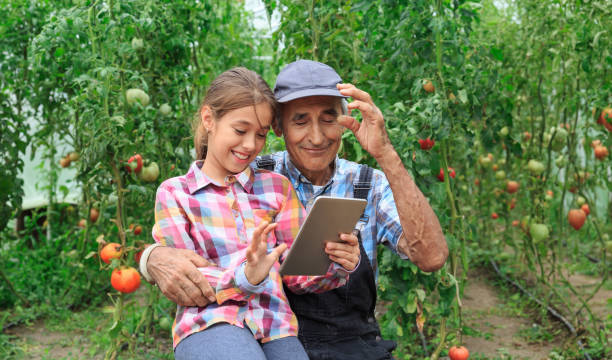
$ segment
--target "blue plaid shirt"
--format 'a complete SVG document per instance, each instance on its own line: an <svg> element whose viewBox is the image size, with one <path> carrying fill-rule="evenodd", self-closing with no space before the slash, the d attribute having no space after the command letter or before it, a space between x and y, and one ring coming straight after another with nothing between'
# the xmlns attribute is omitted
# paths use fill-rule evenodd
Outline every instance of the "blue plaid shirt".
<svg viewBox="0 0 612 360"><path fill-rule="evenodd" d="M408 258L397 250L398 241L403 232L400 222L399 217L391 189L387 179L382 171L374 169L371 182L371 188L368 195L368 202L362 218L358 223L356 228L360 230L363 245L378 280L377 253L376 249L378 244L384 244L404 259ZM270 154L275 161L275 172L282 174L290 180L294 187L300 200L309 213L316 197L323 195L328 196L352 198L354 185L359 179L360 168L359 164L336 157L333 175L327 183L315 192L313 184L304 176L300 172L290 160L287 151Z"/></svg>

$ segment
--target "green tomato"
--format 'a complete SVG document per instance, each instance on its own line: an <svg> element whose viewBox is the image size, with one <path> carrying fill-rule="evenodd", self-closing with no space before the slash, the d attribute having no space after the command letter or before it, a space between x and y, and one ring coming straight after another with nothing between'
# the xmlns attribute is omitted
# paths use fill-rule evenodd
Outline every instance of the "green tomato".
<svg viewBox="0 0 612 360"><path fill-rule="evenodd" d="M488 168L491 164L491 159L487 156L480 156L479 161L480 165L485 168Z"/></svg>
<svg viewBox="0 0 612 360"><path fill-rule="evenodd" d="M165 317L160 318L159 323L160 328L167 331L171 331L172 327L172 322L168 317L164 316Z"/></svg>
<svg viewBox="0 0 612 360"><path fill-rule="evenodd" d="M497 171L495 175L496 179L501 180L505 179L506 178L506 174L504 170L500 170L498 171Z"/></svg>
<svg viewBox="0 0 612 360"><path fill-rule="evenodd" d="M534 175L538 175L542 174L545 170L545 166L542 162L532 159L528 162L527 166L529 171Z"/></svg>
<svg viewBox="0 0 612 360"><path fill-rule="evenodd" d="M549 232L548 227L544 224L534 223L530 225L529 231L531 236L535 243L539 243L541 241L549 237Z"/></svg>
<svg viewBox="0 0 612 360"><path fill-rule="evenodd" d="M563 168L567 164L567 160L563 155L559 155L556 159L555 161L555 165L559 168Z"/></svg>
<svg viewBox="0 0 612 360"><path fill-rule="evenodd" d="M152 182L156 181L159 176L159 168L157 163L155 162L151 162L148 166L144 166L142 170L139 175L139 178L143 181L148 182Z"/></svg>
<svg viewBox="0 0 612 360"><path fill-rule="evenodd" d="M504 137L508 136L509 132L509 130L507 126L504 126L501 130L500 128L499 135L502 137Z"/></svg>
<svg viewBox="0 0 612 360"><path fill-rule="evenodd" d="M126 95L127 101L129 105L133 105L138 101L144 107L146 107L149 103L150 98L149 97L143 90L135 88L134 88L126 90Z"/></svg>
<svg viewBox="0 0 612 360"><path fill-rule="evenodd" d="M609 240L605 242L606 246L605 244L606 248L606 251L610 254L612 254L612 241Z"/></svg>
<svg viewBox="0 0 612 360"><path fill-rule="evenodd" d="M169 104L165 103L161 105L159 109L160 113L164 116L169 116L172 110L171 106Z"/></svg>
<svg viewBox="0 0 612 360"><path fill-rule="evenodd" d="M567 130L563 128L559 127L553 127L550 134L547 133L545 137L545 144L549 144L552 140L551 148L555 151L561 151L565 147L568 134ZM554 139L553 137L554 134Z"/></svg>
<svg viewBox="0 0 612 360"><path fill-rule="evenodd" d="M576 204L579 206L583 206L581 205L585 204L586 200L584 197L580 196L579 195L576 199Z"/></svg>
<svg viewBox="0 0 612 360"><path fill-rule="evenodd" d="M136 38L136 37L132 39L131 44L131 45L134 50L140 50L144 47L144 43L142 39L140 38Z"/></svg>

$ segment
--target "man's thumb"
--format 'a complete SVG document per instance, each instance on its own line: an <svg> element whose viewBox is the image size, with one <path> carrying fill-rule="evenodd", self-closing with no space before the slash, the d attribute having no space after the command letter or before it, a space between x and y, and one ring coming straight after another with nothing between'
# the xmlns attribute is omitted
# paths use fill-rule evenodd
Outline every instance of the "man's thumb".
<svg viewBox="0 0 612 360"><path fill-rule="evenodd" d="M340 115L337 119L338 123L343 126L354 132L358 131L360 126L360 123L354 118L350 116L346 115Z"/></svg>

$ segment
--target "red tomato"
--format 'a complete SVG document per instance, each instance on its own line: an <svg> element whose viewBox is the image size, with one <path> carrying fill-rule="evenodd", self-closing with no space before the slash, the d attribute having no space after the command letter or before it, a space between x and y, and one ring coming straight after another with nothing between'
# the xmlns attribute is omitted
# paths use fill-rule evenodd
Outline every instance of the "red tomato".
<svg viewBox="0 0 612 360"><path fill-rule="evenodd" d="M590 209L588 204L584 204L581 206L581 210L587 215L591 214L590 213Z"/></svg>
<svg viewBox="0 0 612 360"><path fill-rule="evenodd" d="M134 235L138 235L142 233L142 226L138 225L136 225L133 230L134 231Z"/></svg>
<svg viewBox="0 0 612 360"><path fill-rule="evenodd" d="M99 216L99 211L95 208L91 208L90 213L90 221L93 223L95 223L97 220Z"/></svg>
<svg viewBox="0 0 612 360"><path fill-rule="evenodd" d="M594 151L595 157L599 160L601 160L605 158L609 155L609 151L608 151L607 147L599 145L598 145L594 147Z"/></svg>
<svg viewBox="0 0 612 360"><path fill-rule="evenodd" d="M441 168L439 173L437 176L440 182L444 182L444 172L442 168ZM451 167L450 166L447 170L451 178L455 178L456 174L453 168Z"/></svg>
<svg viewBox="0 0 612 360"><path fill-rule="evenodd" d="M138 252L134 254L134 259L137 264L139 264L140 260L141 257L144 250L142 250L138 251Z"/></svg>
<svg viewBox="0 0 612 360"><path fill-rule="evenodd" d="M499 217L497 213L495 212L494 211L491 215L491 218L494 219L498 219Z"/></svg>
<svg viewBox="0 0 612 360"><path fill-rule="evenodd" d="M466 347L462 346L456 347L458 346L454 346L450 348L449 352L449 356L451 360L464 360L468 359L469 355L469 352Z"/></svg>
<svg viewBox="0 0 612 360"><path fill-rule="evenodd" d="M107 243L103 248L100 253L100 257L102 261L108 264L113 259L117 259L121 257L122 253L122 247L120 244L116 243Z"/></svg>
<svg viewBox="0 0 612 360"><path fill-rule="evenodd" d="M134 291L139 288L141 281L140 275L135 268L131 267L123 267L114 269L111 275L111 285L117 290L123 293L130 293Z"/></svg>
<svg viewBox="0 0 612 360"><path fill-rule="evenodd" d="M133 169L135 173L138 173L142 170L143 164L142 156L140 154L136 154L136 155L131 156L128 161L128 165L125 167L128 172L131 172Z"/></svg>
<svg viewBox="0 0 612 360"><path fill-rule="evenodd" d="M586 220L586 213L581 209L573 209L569 211L568 216L568 220L570 224L574 229L579 230L584 224Z"/></svg>
<svg viewBox="0 0 612 360"><path fill-rule="evenodd" d="M612 131L612 108L604 108L601 113L599 117L597 122L600 124L604 125L605 127L608 131Z"/></svg>
<svg viewBox="0 0 612 360"><path fill-rule="evenodd" d="M435 145L435 141L429 138L425 139L419 139L418 141L422 150L430 150Z"/></svg>
<svg viewBox="0 0 612 360"><path fill-rule="evenodd" d="M519 188L519 183L515 181L508 181L506 185L506 191L511 194L516 192Z"/></svg>

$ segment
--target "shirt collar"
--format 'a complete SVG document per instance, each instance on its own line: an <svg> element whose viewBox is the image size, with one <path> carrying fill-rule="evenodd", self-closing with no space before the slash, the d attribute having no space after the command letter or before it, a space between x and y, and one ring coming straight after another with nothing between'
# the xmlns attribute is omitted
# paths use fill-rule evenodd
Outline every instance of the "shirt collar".
<svg viewBox="0 0 612 360"><path fill-rule="evenodd" d="M244 189L247 193L251 191L254 179L254 173L250 166L238 174L226 177L225 185L216 182L204 174L201 169L205 160L198 160L193 162L186 175L186 180L189 192L193 194L197 191L211 184L221 187L227 186L235 181L237 181Z"/></svg>
<svg viewBox="0 0 612 360"><path fill-rule="evenodd" d="M290 159L289 153L285 151L284 163L284 167L286 170L286 175L294 184L298 182L311 184L310 180L307 179L298 169L293 163ZM332 183L338 172L339 159L337 155L334 159L334 164L331 177L325 185L325 187Z"/></svg>

